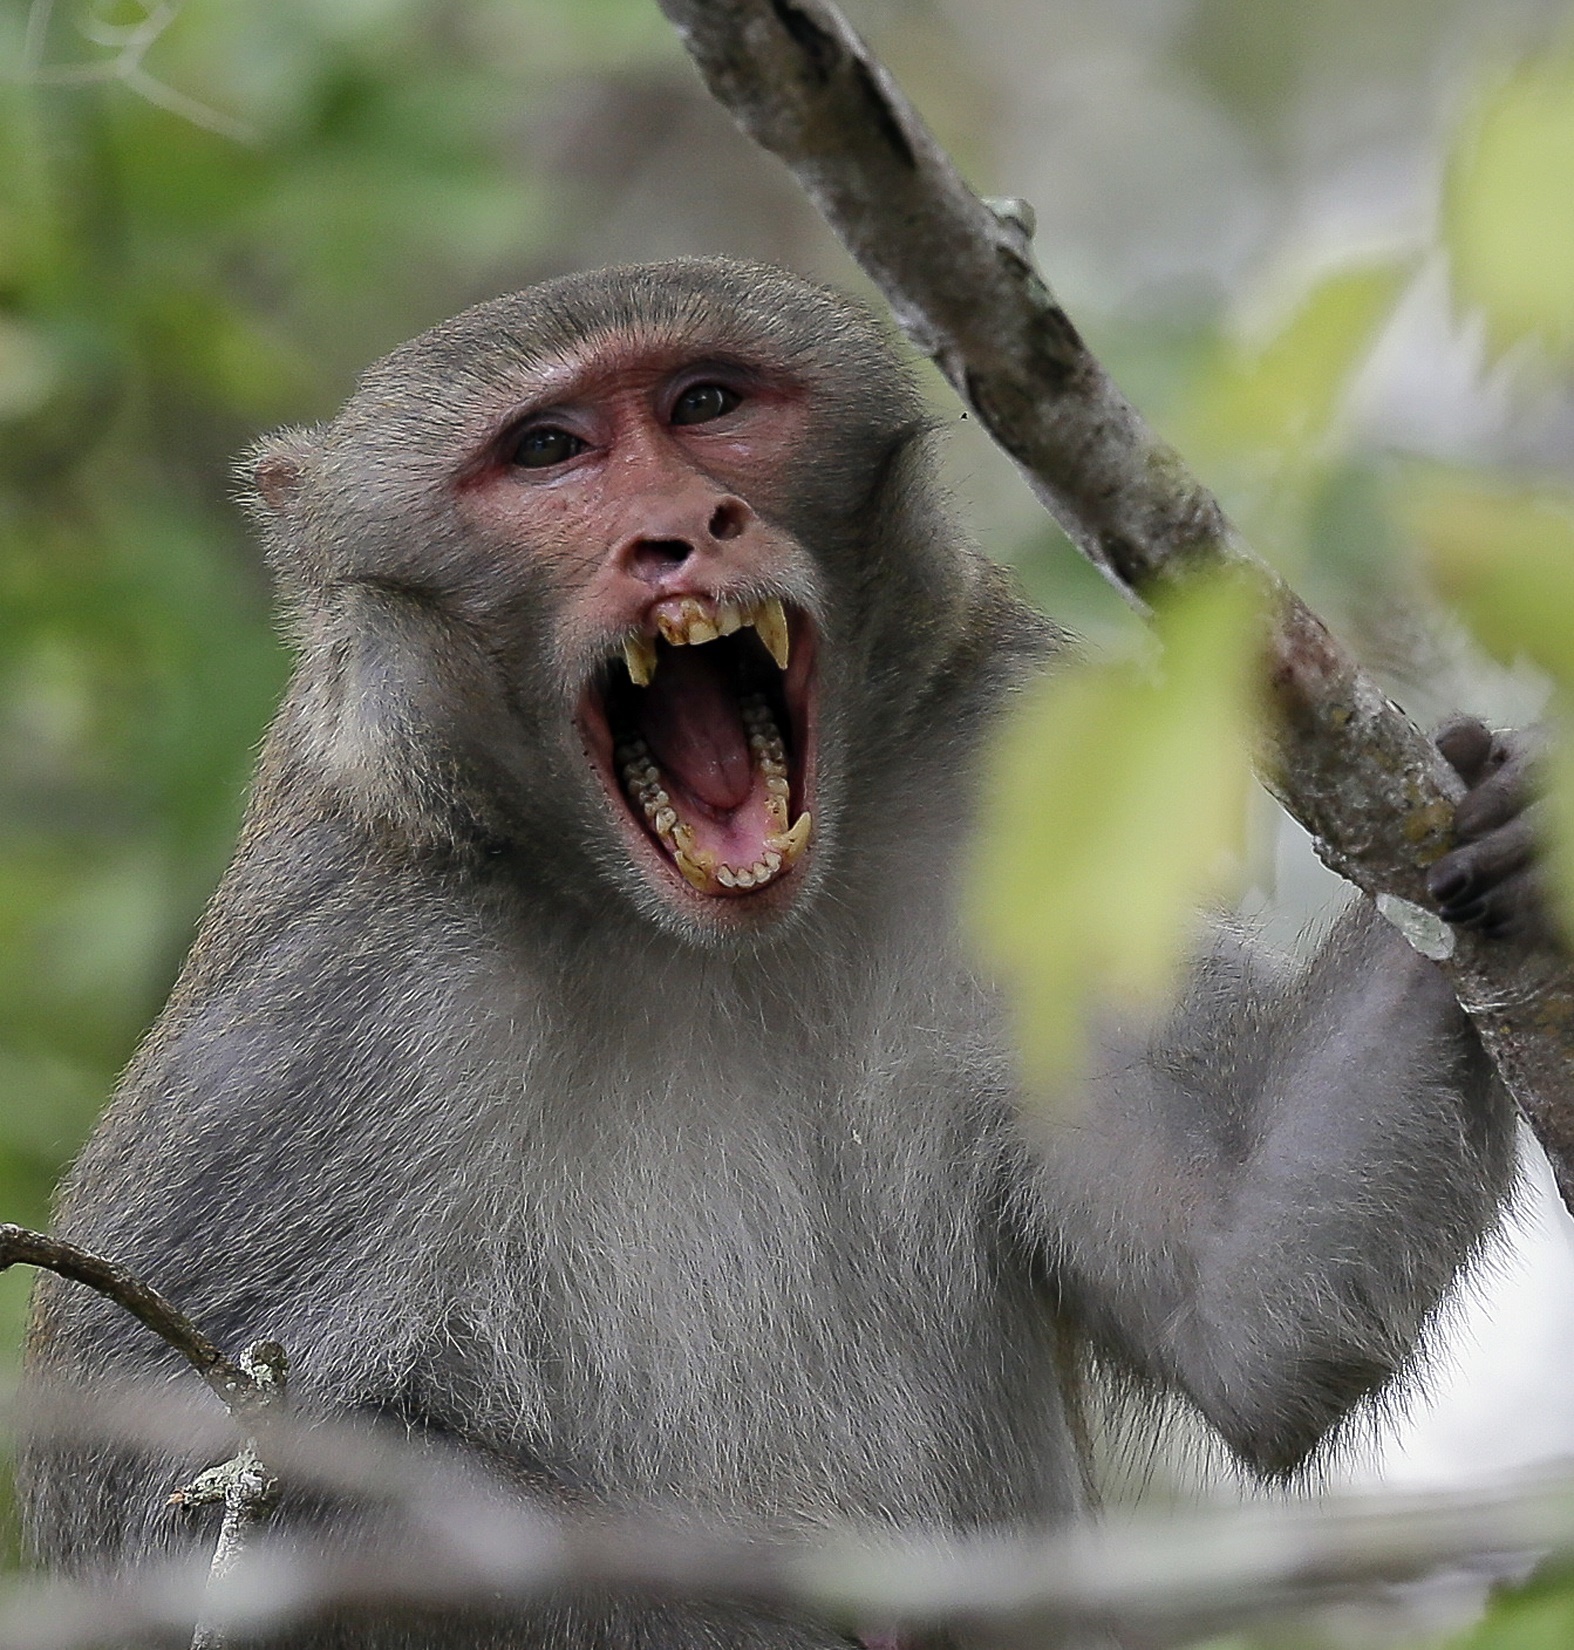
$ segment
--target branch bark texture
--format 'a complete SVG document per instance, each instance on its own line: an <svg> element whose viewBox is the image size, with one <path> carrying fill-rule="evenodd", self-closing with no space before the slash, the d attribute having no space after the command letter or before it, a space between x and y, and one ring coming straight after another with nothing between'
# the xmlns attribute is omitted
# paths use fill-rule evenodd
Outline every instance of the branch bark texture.
<svg viewBox="0 0 1574 1650"><path fill-rule="evenodd" d="M183 1356L233 1414L258 1401L258 1385L251 1372L222 1351L173 1303L117 1263L60 1239L11 1223L0 1223L0 1272L20 1263L40 1268L92 1288L127 1311Z"/></svg>
<svg viewBox="0 0 1574 1650"><path fill-rule="evenodd" d="M716 97L755 140L785 162L885 298L906 335L938 364L1083 553L1136 601L1202 570L1235 565L1261 581L1272 616L1265 681L1273 715L1264 782L1312 836L1325 863L1366 892L1430 908L1424 872L1451 847L1452 812L1462 786L1428 738L1390 701L1314 613L1240 541L1213 497L1144 422L1090 352L1032 262L1027 214L995 210L975 194L882 66L833 6L818 0L658 0ZM1574 980L1564 960L1523 944L1485 940L1460 931L1443 967L1551 1162L1565 1203L1574 1211Z"/></svg>

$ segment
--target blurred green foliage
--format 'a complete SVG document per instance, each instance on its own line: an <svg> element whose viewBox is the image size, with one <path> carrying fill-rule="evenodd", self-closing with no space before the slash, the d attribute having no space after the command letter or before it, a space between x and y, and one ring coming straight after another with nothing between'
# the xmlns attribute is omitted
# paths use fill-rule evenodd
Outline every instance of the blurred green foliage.
<svg viewBox="0 0 1574 1650"><path fill-rule="evenodd" d="M1554 56L1533 60L1485 90L1454 155L1447 195L1446 231L1456 287L1461 299L1481 311L1489 338L1499 350L1526 342L1567 357L1574 353L1574 216L1568 209L1574 186L1574 56Z"/></svg>
<svg viewBox="0 0 1574 1650"><path fill-rule="evenodd" d="M1507 1589L1497 1599L1487 1618L1454 1640L1452 1650L1566 1650L1574 1641L1574 1583L1565 1569L1556 1569L1546 1576L1523 1586Z"/></svg>
<svg viewBox="0 0 1574 1650"><path fill-rule="evenodd" d="M1036 688L999 741L985 811L983 844L974 866L972 902L988 948L1014 986L1021 1050L1035 1088L1064 1092L1076 1063L1082 1018L1104 996L1154 1010L1173 992L1192 941L1198 905L1238 892L1256 707L1255 654L1262 630L1253 589L1243 580L1225 576L1172 595L1154 617L1159 655L1054 673Z"/></svg>

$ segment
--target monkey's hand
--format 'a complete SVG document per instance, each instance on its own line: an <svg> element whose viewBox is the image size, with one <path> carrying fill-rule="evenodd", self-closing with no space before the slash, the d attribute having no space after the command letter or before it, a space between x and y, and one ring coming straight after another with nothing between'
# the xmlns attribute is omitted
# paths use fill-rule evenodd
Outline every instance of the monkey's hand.
<svg viewBox="0 0 1574 1650"><path fill-rule="evenodd" d="M1469 788L1454 812L1454 832L1458 846L1435 863L1428 872L1427 885L1445 921L1473 929L1491 938L1529 938L1548 945L1558 941L1542 884L1534 756L1531 742L1519 733L1494 733L1474 717L1461 716L1447 721L1434 737L1440 750Z"/></svg>

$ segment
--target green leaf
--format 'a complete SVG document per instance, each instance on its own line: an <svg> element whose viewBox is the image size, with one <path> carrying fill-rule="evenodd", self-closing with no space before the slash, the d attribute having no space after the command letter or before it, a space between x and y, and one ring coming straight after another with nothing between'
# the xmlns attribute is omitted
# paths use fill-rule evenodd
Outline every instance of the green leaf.
<svg viewBox="0 0 1574 1650"><path fill-rule="evenodd" d="M1555 1582L1537 1581L1527 1588L1499 1595L1484 1619L1462 1637L1451 1641L1452 1650L1566 1650L1574 1641L1574 1590L1565 1579Z"/></svg>
<svg viewBox="0 0 1574 1650"><path fill-rule="evenodd" d="M1076 1069L1084 1013L1106 997L1157 1005L1175 985L1201 903L1223 890L1238 861L1246 804L1255 709L1253 671L1259 634L1254 593L1232 576L1199 584L1171 598L1157 620L1164 651L1157 674L1134 663L1076 668L1042 683L1007 727L994 754L970 899L986 951L1014 989L1025 1067L1035 1084L1053 1088Z"/></svg>
<svg viewBox="0 0 1574 1650"><path fill-rule="evenodd" d="M1559 56L1531 62L1487 93L1462 133L1452 159L1445 200L1444 235L1458 300L1483 312L1492 345L1501 350L1529 337L1566 355L1574 349L1574 127L1574 60Z"/></svg>
<svg viewBox="0 0 1574 1650"><path fill-rule="evenodd" d="M1399 512L1423 555L1441 594L1456 606L1483 645L1506 664L1527 657L1569 689L1574 684L1574 496L1514 487L1463 473L1418 472L1408 477L1399 496Z"/></svg>
<svg viewBox="0 0 1574 1650"><path fill-rule="evenodd" d="M1324 443L1333 430L1354 373L1364 362L1409 279L1412 267L1407 260L1339 270L1313 287L1273 337L1253 349L1236 344L1224 355L1182 422L1185 449L1237 458L1252 454L1260 464Z"/></svg>

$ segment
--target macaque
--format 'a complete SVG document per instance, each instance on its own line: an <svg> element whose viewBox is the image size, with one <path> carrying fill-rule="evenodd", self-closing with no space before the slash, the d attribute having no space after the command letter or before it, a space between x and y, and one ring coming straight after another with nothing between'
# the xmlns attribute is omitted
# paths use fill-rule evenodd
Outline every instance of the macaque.
<svg viewBox="0 0 1574 1650"><path fill-rule="evenodd" d="M1294 1473L1354 1410L1403 1371L1440 1297L1490 1232L1513 1175L1511 1107L1435 966L1361 908L1299 969L1228 931L1206 945L1183 999L1161 1029L1103 1036L1081 1110L1059 1124L1023 1111L1001 1005L960 937L957 907L983 743L1011 697L1065 642L955 527L934 477L931 416L881 326L851 301L776 269L691 259L563 278L468 310L373 365L332 422L262 442L248 472L299 665L263 753L241 842L176 988L59 1199L60 1233L123 1260L231 1348L278 1336L305 1406L379 1416L475 1450L578 1504L792 1537L854 1525L920 1533L1040 1526L1088 1507L1068 1372L1088 1357L1197 1408L1244 1466L1271 1479ZM300 1645L832 1647L835 1627L762 1610L573 1597L500 1625L463 1618L417 1631L388 1615L306 1632ZM132 1563L194 1539L163 1501L202 1462L42 1443L28 1465L32 1539L50 1564ZM1468 783L1461 845L1434 873L1445 916L1500 931L1534 907L1518 757L1477 723L1458 722L1443 743ZM35 1382L192 1381L171 1354L85 1290L45 1283L31 1334Z"/></svg>

